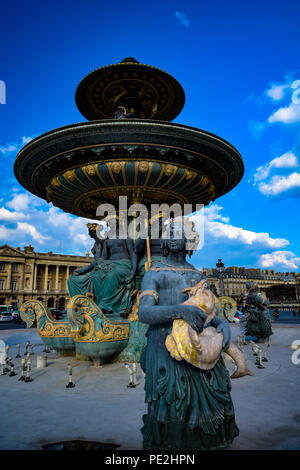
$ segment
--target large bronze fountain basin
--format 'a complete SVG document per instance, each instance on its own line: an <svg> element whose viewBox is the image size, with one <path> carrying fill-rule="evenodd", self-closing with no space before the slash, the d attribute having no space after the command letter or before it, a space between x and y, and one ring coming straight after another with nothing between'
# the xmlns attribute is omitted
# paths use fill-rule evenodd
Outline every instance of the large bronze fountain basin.
<svg viewBox="0 0 300 470"><path fill-rule="evenodd" d="M242 177L244 168L240 154L232 145L219 137L199 129L163 121L154 121L137 119L113 120L108 119L75 124L56 129L30 141L18 154L14 166L15 174L18 180L27 190L69 213L88 218L96 218L96 210L99 204L104 203L117 204L119 196L128 196L129 203L140 202L148 207L151 203L184 204L191 203L195 209L197 203L207 205L236 186Z"/></svg>

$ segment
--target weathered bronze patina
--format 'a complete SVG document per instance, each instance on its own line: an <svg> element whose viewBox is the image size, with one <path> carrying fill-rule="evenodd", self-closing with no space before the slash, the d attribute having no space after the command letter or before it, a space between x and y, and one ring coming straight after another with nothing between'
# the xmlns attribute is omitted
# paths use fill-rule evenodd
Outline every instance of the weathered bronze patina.
<svg viewBox="0 0 300 470"><path fill-rule="evenodd" d="M69 213L84 217L96 219L96 210L99 204L107 202L117 204L119 196L127 196L129 204L139 201L148 207L153 203L182 204L207 204L234 188L242 177L244 169L240 154L234 147L223 139L205 131L184 125L168 122L176 117L184 105L184 93L180 84L168 74L154 67L141 64L131 57L119 63L100 68L85 77L76 90L76 102L80 111L89 121L56 129L32 140L17 155L14 168L17 179L27 190Z"/></svg>

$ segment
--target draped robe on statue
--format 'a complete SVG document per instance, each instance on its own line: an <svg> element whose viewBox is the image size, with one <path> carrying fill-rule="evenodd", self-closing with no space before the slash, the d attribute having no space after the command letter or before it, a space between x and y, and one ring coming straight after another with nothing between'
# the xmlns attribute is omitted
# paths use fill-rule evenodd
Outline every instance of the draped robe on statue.
<svg viewBox="0 0 300 470"><path fill-rule="evenodd" d="M70 296L78 294L85 294L88 292L93 292L95 299L95 303L104 311L118 315L122 313L129 313L132 306L132 299L131 295L134 289L134 284L133 280L128 281L132 273L133 266L131 248L127 251L128 242L124 240L105 240L103 248L102 257L97 259L92 270L85 274L77 276L71 276L68 281ZM117 257L113 245L117 245L121 249Z"/></svg>
<svg viewBox="0 0 300 470"><path fill-rule="evenodd" d="M203 371L184 361L177 361L172 358L165 345L166 337L171 333L173 321L168 319L167 312L172 310L172 305L180 305L186 298L181 292L188 284L191 279L198 282L203 278L202 274L194 269L189 271L167 270L163 263L157 263L155 268L146 273L142 282L142 291L158 293L158 297L147 295L141 298L139 316L141 321L149 324L147 344L141 359L141 365L146 375L145 388L146 393L145 400L148 404L148 413L143 417L144 423L142 430L144 441L144 449L185 449L189 450L214 449L224 448L230 444L239 432L235 422L234 409L230 394L231 386L229 374L221 356L212 370Z"/></svg>

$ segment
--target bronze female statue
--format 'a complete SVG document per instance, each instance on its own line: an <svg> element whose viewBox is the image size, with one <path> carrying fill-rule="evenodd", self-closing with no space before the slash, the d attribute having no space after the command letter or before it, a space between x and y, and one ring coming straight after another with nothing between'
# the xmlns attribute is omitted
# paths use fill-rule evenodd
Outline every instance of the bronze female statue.
<svg viewBox="0 0 300 470"><path fill-rule="evenodd" d="M105 313L113 313L126 318L130 312L132 305L132 294L134 290L134 282L137 266L137 258L134 252L132 238L122 239L118 237L114 239L106 238L103 245L102 257L98 261L95 270L93 281L96 303Z"/></svg>
<svg viewBox="0 0 300 470"><path fill-rule="evenodd" d="M201 308L190 305L182 305L187 296L181 292L186 288L206 278L186 260L186 240L182 233L182 227L171 224L170 238L162 242L165 257L146 273L142 282L142 290L138 315L140 320L149 325L147 344L141 358L141 365L146 375L145 388L146 395L145 399L148 404L148 413L143 417L144 425L142 429L144 449L184 450L219 449L228 446L238 434L230 392L231 387L229 375L221 355L213 368L209 370L202 370L184 361L178 361L172 358L165 345L166 338L172 331L173 320L183 318L198 334L202 331L207 314ZM230 341L230 326L214 317L209 324L223 334L223 349L227 349Z"/></svg>
<svg viewBox="0 0 300 470"><path fill-rule="evenodd" d="M93 250L95 259L90 265L79 269L68 280L68 284L69 292L71 297L78 294L93 294L95 302L101 309L104 313L127 316L131 309L132 305L132 300L131 295L134 290L134 281L137 265L137 259L133 249L133 244L131 239L118 239L118 225L115 239L106 238L101 244L96 240ZM96 230L89 229L90 236L97 240Z"/></svg>
<svg viewBox="0 0 300 470"><path fill-rule="evenodd" d="M263 298L261 294L258 291L258 287L252 283L248 283L247 286L249 290L249 293L246 300L245 313L247 320L245 331L246 335L258 338L258 340L266 340L273 334L271 324L271 318L269 314L268 304L268 300Z"/></svg>
<svg viewBox="0 0 300 470"><path fill-rule="evenodd" d="M89 223L87 224L89 236L95 241L91 251L95 259L88 266L80 267L75 270L73 275L69 277L68 282L68 286L70 297L79 294L84 294L93 293L93 285L92 281L97 261L101 258L103 246L104 239L98 238L97 230L98 224L94 223Z"/></svg>

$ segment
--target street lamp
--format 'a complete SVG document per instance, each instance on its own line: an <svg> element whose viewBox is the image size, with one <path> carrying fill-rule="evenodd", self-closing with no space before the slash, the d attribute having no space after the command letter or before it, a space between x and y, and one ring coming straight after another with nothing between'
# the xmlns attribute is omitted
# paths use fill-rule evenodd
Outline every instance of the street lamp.
<svg viewBox="0 0 300 470"><path fill-rule="evenodd" d="M224 283L223 279L225 271L225 267L224 264L221 259L218 259L218 262L216 263L217 271L218 269L219 281L220 296L224 296Z"/></svg>

